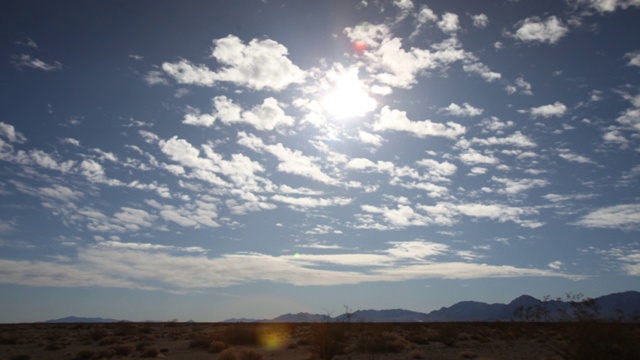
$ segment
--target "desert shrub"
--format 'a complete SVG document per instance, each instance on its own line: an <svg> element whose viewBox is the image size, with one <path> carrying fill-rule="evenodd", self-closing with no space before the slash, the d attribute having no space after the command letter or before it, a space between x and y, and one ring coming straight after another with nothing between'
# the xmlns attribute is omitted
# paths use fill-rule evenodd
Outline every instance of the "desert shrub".
<svg viewBox="0 0 640 360"><path fill-rule="evenodd" d="M409 354L409 358L412 359L425 359L426 357L425 353L423 351L419 350L414 350Z"/></svg>
<svg viewBox="0 0 640 360"><path fill-rule="evenodd" d="M121 322L115 324L113 328L113 334L116 336L130 336L135 334L136 332L135 325L131 323Z"/></svg>
<svg viewBox="0 0 640 360"><path fill-rule="evenodd" d="M221 352L217 358L219 360L237 360L239 359L237 350L233 348L229 348Z"/></svg>
<svg viewBox="0 0 640 360"><path fill-rule="evenodd" d="M120 356L127 356L131 354L134 350L134 346L126 344L121 344L123 345L115 345L110 348L115 352L115 355Z"/></svg>
<svg viewBox="0 0 640 360"><path fill-rule="evenodd" d="M112 349L102 349L95 354L94 358L97 359L101 359L105 358L109 359L115 355L115 351Z"/></svg>
<svg viewBox="0 0 640 360"><path fill-rule="evenodd" d="M441 323L439 327L436 336L434 340L442 343L448 347L453 347L457 344L458 338L458 331L456 328L455 324L447 323Z"/></svg>
<svg viewBox="0 0 640 360"><path fill-rule="evenodd" d="M429 343L429 338L423 334L411 334L408 339L410 341L418 345L428 345Z"/></svg>
<svg viewBox="0 0 640 360"><path fill-rule="evenodd" d="M623 360L630 359L640 359L640 338L634 334L630 325L623 322L626 317L621 312L616 319L600 317L598 305L594 299L586 298L581 294L575 294L567 293L564 298L557 298L553 301L549 296L545 297L541 304L532 308L524 309L523 312L533 314L533 320L549 322L554 321L558 330L555 338L542 344L566 360L573 360L602 359L602 360L615 359Z"/></svg>
<svg viewBox="0 0 640 360"><path fill-rule="evenodd" d="M227 347L225 343L221 341L215 340L214 340L210 342L208 350L212 353L219 353L223 351Z"/></svg>
<svg viewBox="0 0 640 360"><path fill-rule="evenodd" d="M347 345L349 323L339 322L322 322L310 324L309 341L315 354L322 360L330 360L335 356L344 353Z"/></svg>
<svg viewBox="0 0 640 360"><path fill-rule="evenodd" d="M45 348L46 351L57 351L65 348L66 347L64 344L55 342L57 343L52 343L48 344Z"/></svg>
<svg viewBox="0 0 640 360"><path fill-rule="evenodd" d="M85 349L86 350L81 350L77 352L75 356L72 358L75 360L83 360L90 359L94 356L94 352L93 350Z"/></svg>
<svg viewBox="0 0 640 360"><path fill-rule="evenodd" d="M167 348L161 348L160 350L160 354L161 353L165 354L169 352L169 349Z"/></svg>
<svg viewBox="0 0 640 360"><path fill-rule="evenodd" d="M556 353L565 359L570 360L585 360L590 359L613 360L613 359L622 360L640 359L640 339L627 324L615 322L613 323L606 323L594 321L581 321L573 324L568 324L567 327L564 341L556 341L551 344Z"/></svg>
<svg viewBox="0 0 640 360"><path fill-rule="evenodd" d="M189 348L197 348L208 349L212 342L212 341L216 340L216 336L210 333L200 332L192 334L192 338L189 343Z"/></svg>
<svg viewBox="0 0 640 360"><path fill-rule="evenodd" d="M243 349L239 351L240 355L240 356L239 360L264 360L265 357L263 353L259 351L252 349Z"/></svg>
<svg viewBox="0 0 640 360"><path fill-rule="evenodd" d="M101 340L107 336L107 332L103 329L101 328L97 328L92 330L91 330L89 334L89 337L92 341L97 342Z"/></svg>
<svg viewBox="0 0 640 360"><path fill-rule="evenodd" d="M141 351L145 349L144 348L148 346L153 345L153 343L149 341L140 341L138 342L137 342L135 347L137 351Z"/></svg>
<svg viewBox="0 0 640 360"><path fill-rule="evenodd" d="M409 345L407 341L392 333L388 332L379 324L360 324L356 332L357 334L354 345L356 352L373 353L398 353L404 350Z"/></svg>
<svg viewBox="0 0 640 360"><path fill-rule="evenodd" d="M224 333L222 334L222 338L227 344L234 345L259 345L259 339L258 334L256 328L253 324L234 324L225 329Z"/></svg>
<svg viewBox="0 0 640 360"><path fill-rule="evenodd" d="M14 345L18 343L18 337L14 335L10 335L0 334L0 345Z"/></svg>
<svg viewBox="0 0 640 360"><path fill-rule="evenodd" d="M461 358L466 359L474 359L478 357L479 355L473 352L469 351L464 351L459 354Z"/></svg>
<svg viewBox="0 0 640 360"><path fill-rule="evenodd" d="M100 346L105 346L112 345L118 342L118 339L113 337L104 337L106 338L101 339L98 344Z"/></svg>
<svg viewBox="0 0 640 360"><path fill-rule="evenodd" d="M251 349L241 349L229 348L219 353L217 360L264 360L264 355L262 352Z"/></svg>
<svg viewBox="0 0 640 360"><path fill-rule="evenodd" d="M154 348L148 348L144 350L140 357L145 358L155 358L157 357L159 353L158 349Z"/></svg>
<svg viewBox="0 0 640 360"><path fill-rule="evenodd" d="M31 358L31 356L27 354L15 354L11 356L10 355L9 360L30 360Z"/></svg>

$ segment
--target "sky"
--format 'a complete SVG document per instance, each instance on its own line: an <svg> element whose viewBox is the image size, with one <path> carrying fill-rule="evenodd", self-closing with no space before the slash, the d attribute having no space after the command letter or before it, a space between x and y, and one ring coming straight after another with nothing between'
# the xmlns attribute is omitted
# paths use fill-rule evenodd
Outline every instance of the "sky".
<svg viewBox="0 0 640 360"><path fill-rule="evenodd" d="M347 1L276 0L212 1L10 1L1 2L0 100L0 322L32 322L72 315L134 320L221 321L230 318L272 318L285 313L339 314L345 309L402 309L427 312L465 300L504 304L523 294L557 297L570 292L592 297L640 288L640 9L639 0Z"/></svg>

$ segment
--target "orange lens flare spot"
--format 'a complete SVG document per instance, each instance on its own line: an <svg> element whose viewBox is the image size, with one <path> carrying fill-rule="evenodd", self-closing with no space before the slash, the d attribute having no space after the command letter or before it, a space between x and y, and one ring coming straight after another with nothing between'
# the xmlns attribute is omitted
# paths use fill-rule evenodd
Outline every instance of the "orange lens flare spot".
<svg viewBox="0 0 640 360"><path fill-rule="evenodd" d="M359 52L364 52L366 49L366 44L365 42L361 40L356 40L353 45L356 51L357 50Z"/></svg>
<svg viewBox="0 0 640 360"><path fill-rule="evenodd" d="M263 349L270 350L276 350L281 349L287 346L289 342L291 335L291 331L290 327L286 324L267 324L261 325L258 329L258 336L260 345Z"/></svg>

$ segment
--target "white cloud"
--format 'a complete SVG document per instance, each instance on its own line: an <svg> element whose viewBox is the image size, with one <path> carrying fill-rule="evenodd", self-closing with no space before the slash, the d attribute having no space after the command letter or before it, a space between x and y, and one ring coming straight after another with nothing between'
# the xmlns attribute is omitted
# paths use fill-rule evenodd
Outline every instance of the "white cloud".
<svg viewBox="0 0 640 360"><path fill-rule="evenodd" d="M414 7L412 0L394 0L394 5L401 9L406 11L408 10L412 10Z"/></svg>
<svg viewBox="0 0 640 360"><path fill-rule="evenodd" d="M12 55L12 64L18 68L29 68L41 70L46 71L53 71L62 70L63 67L61 63L56 61L54 64L49 64L37 58L33 58L27 54L23 54L19 55Z"/></svg>
<svg viewBox="0 0 640 360"><path fill-rule="evenodd" d="M216 220L218 217L217 207L215 203L199 200L187 204L180 207L169 205L161 204L154 200L146 200L145 202L150 206L158 210L159 216L166 221L175 223L183 227L188 227L199 228L206 227L215 228L221 226Z"/></svg>
<svg viewBox="0 0 640 360"><path fill-rule="evenodd" d="M459 18L457 14L447 12L442 15L442 19L437 24L442 31L446 33L454 33L460 30Z"/></svg>
<svg viewBox="0 0 640 360"><path fill-rule="evenodd" d="M504 129L514 126L514 121L509 121L503 122L498 118L494 116L490 117L482 120L480 124L484 127L483 132L489 131L499 133L497 134L502 134Z"/></svg>
<svg viewBox="0 0 640 360"><path fill-rule="evenodd" d="M585 194L565 195L555 194L551 193L543 196L542 197L547 200L555 203L558 202L564 202L574 200L580 200L591 199L595 197L597 197L593 194Z"/></svg>
<svg viewBox="0 0 640 360"><path fill-rule="evenodd" d="M480 153L473 149L468 149L459 155L459 160L468 165L483 164L493 165L499 163L499 159L494 156L490 154L485 155Z"/></svg>
<svg viewBox="0 0 640 360"><path fill-rule="evenodd" d="M358 137L359 141L363 143L372 145L376 147L377 147L381 146L384 141L384 139L382 136L370 133L365 131L359 130L358 133Z"/></svg>
<svg viewBox="0 0 640 360"><path fill-rule="evenodd" d="M466 127L454 122L440 123L435 123L429 120L419 121L412 121L407 117L406 112L394 109L392 111L387 105L381 109L379 116L377 114L373 127L374 131L389 131L387 130L408 132L416 136L422 138L429 136L436 136L454 139L466 132Z"/></svg>
<svg viewBox="0 0 640 360"><path fill-rule="evenodd" d="M26 137L21 133L16 131L14 125L3 123L5 122L0 122L0 136L3 137L12 143L23 143L27 141Z"/></svg>
<svg viewBox="0 0 640 360"><path fill-rule="evenodd" d="M541 226L542 224L534 221L522 220L519 216L528 215L534 215L538 213L535 209L528 207L520 208L497 204L462 204L455 206L455 209L462 214L466 216L472 217L487 218L501 222L505 222L510 221L518 224L524 227L533 227L533 228Z"/></svg>
<svg viewBox="0 0 640 360"><path fill-rule="evenodd" d="M216 81L232 82L237 85L246 86L258 90L267 89L277 91L283 90L292 84L302 82L306 76L304 72L287 58L288 52L287 48L275 41L268 39L263 40L253 39L246 45L237 37L230 35L225 38L218 39L213 41L214 46L212 52L212 57L223 67L216 72L203 65L195 65L184 59L176 63L163 63L162 68L165 72L180 83L204 86L213 86Z"/></svg>
<svg viewBox="0 0 640 360"><path fill-rule="evenodd" d="M624 96L632 102L633 107L625 110L616 120L618 122L628 128L640 132L640 94L633 97L629 96Z"/></svg>
<svg viewBox="0 0 640 360"><path fill-rule="evenodd" d="M484 80L488 82L492 82L501 78L501 74L496 72L491 71L487 65L477 62L475 63L463 65L463 69L465 72L474 73L480 75Z"/></svg>
<svg viewBox="0 0 640 360"><path fill-rule="evenodd" d="M263 166L240 153L232 154L228 160L214 150L211 145L201 145L205 156L201 156L201 151L185 140L175 136L168 140L161 140L159 144L161 151L171 159L183 166L192 170L183 176L207 182L228 189L233 188L247 192L262 191L271 182L255 174L264 171ZM218 175L223 175L234 184L233 186ZM181 169L167 169L178 173L182 173Z"/></svg>
<svg viewBox="0 0 640 360"><path fill-rule="evenodd" d="M532 88L531 84L529 82L525 81L523 77L518 77L515 81L515 86L508 85L505 89L510 94L512 94L518 91L522 94L527 95L533 95Z"/></svg>
<svg viewBox="0 0 640 360"><path fill-rule="evenodd" d="M285 147L280 143L273 145L267 145L259 138L254 135L242 132L238 133L238 144L245 146L255 151L260 152L266 151L280 160L278 167L279 171L309 178L319 182L331 185L339 185L338 180L331 177L322 171L320 167L317 163L319 160L318 158L306 156L299 151L290 149Z"/></svg>
<svg viewBox="0 0 640 360"><path fill-rule="evenodd" d="M342 206L347 205L351 203L353 199L336 197L332 198L324 198L302 197L293 197L281 195L277 195L272 196L272 200L285 203L291 205L295 208L312 208L317 207L338 206Z"/></svg>
<svg viewBox="0 0 640 360"><path fill-rule="evenodd" d="M428 22L436 22L438 18L438 16L426 5L422 5L418 14L417 19L418 20L420 24L424 24Z"/></svg>
<svg viewBox="0 0 640 360"><path fill-rule="evenodd" d="M486 174L488 170L487 168L481 167L474 167L470 169L470 175L474 176Z"/></svg>
<svg viewBox="0 0 640 360"><path fill-rule="evenodd" d="M151 251L155 250L160 251L172 251L192 253L205 253L208 251L201 247L194 246L192 247L184 247L163 245L147 243L130 242L126 242L114 241L111 240L100 242L99 246L119 249L142 250L147 251Z"/></svg>
<svg viewBox="0 0 640 360"><path fill-rule="evenodd" d="M582 163L586 163L595 164L595 162L587 157L573 153L568 149L558 149L559 154L558 155L562 158L568 161Z"/></svg>
<svg viewBox="0 0 640 360"><path fill-rule="evenodd" d="M372 24L366 23L357 26L353 28L349 27L345 28L343 32L352 42L359 40L364 42L369 48L374 48L379 46L381 41L389 36L390 30L388 26L383 24Z"/></svg>
<svg viewBox="0 0 640 360"><path fill-rule="evenodd" d="M567 107L563 103L556 101L554 104L550 104L532 108L530 110L531 115L535 118L541 116L545 118L554 117L559 117L565 114Z"/></svg>
<svg viewBox="0 0 640 360"><path fill-rule="evenodd" d="M90 182L106 184L112 186L120 186L124 184L121 181L116 179L110 179L106 177L106 174L101 164L91 159L84 159L80 164L80 173L87 178Z"/></svg>
<svg viewBox="0 0 640 360"><path fill-rule="evenodd" d="M552 44L556 43L570 31L556 16L550 16L544 21L537 17L531 17L521 21L516 25L518 28L514 34L509 35L523 42L539 42Z"/></svg>
<svg viewBox="0 0 640 360"><path fill-rule="evenodd" d="M448 245L423 241L405 241L403 242L389 242L393 247L385 251L385 252L393 257L403 259L412 259L419 260L431 258L444 254L450 250Z"/></svg>
<svg viewBox="0 0 640 360"><path fill-rule="evenodd" d="M592 228L612 228L626 230L637 230L640 226L640 204L625 204L623 205L618 205L601 208L593 211L584 216L575 223L577 225Z"/></svg>
<svg viewBox="0 0 640 360"><path fill-rule="evenodd" d="M498 192L510 195L514 195L527 190L537 187L544 187L550 184L547 180L543 179L517 179L499 178L493 175L492 181L503 184L505 187Z"/></svg>
<svg viewBox="0 0 640 360"><path fill-rule="evenodd" d="M35 48L33 49L38 48L38 46L36 42L32 39L28 37L26 37L23 41L17 40L19 41L14 41L15 44L21 45L26 47Z"/></svg>
<svg viewBox="0 0 640 360"><path fill-rule="evenodd" d="M473 21L473 25L477 28L484 28L488 26L489 22L488 16L484 14L480 14L474 15L470 15Z"/></svg>
<svg viewBox="0 0 640 360"><path fill-rule="evenodd" d="M576 4L592 8L602 13L611 12L615 12L618 8L625 9L632 7L640 7L640 0L571 0Z"/></svg>
<svg viewBox="0 0 640 360"><path fill-rule="evenodd" d="M520 268L507 265L476 264L471 262L435 262L434 257L445 254L462 254L469 251L452 249L447 245L422 241L391 242L389 248L373 253L340 253L323 255L305 254L274 256L257 253L244 253L226 254L215 257L205 257L203 249L196 247L178 247L139 243L122 243L115 241L105 241L95 245L82 247L78 251L79 263L73 264L63 262L0 260L0 271L3 283L39 286L69 287L92 286L156 290L146 284L150 282L160 284L168 291L180 291L223 287L254 282L270 282L306 286L342 285L381 281L395 281L436 278L444 279L470 279L502 277L549 276L577 279L581 277L544 269ZM327 266L349 266L351 270L333 270Z"/></svg>
<svg viewBox="0 0 640 360"><path fill-rule="evenodd" d="M482 115L484 109L476 108L465 102L462 107L452 102L448 107L440 109L440 111L445 113L449 115L456 116L469 117Z"/></svg>
<svg viewBox="0 0 640 360"><path fill-rule="evenodd" d="M565 265L563 262L559 261L554 261L550 263L549 262L548 267L554 270L563 270Z"/></svg>
<svg viewBox="0 0 640 360"><path fill-rule="evenodd" d="M480 138L473 138L470 142L473 144L477 144L486 146L505 145L519 147L537 147L536 143L523 134L519 131L516 131L515 133L509 136L499 138L494 136L482 139Z"/></svg>
<svg viewBox="0 0 640 360"><path fill-rule="evenodd" d="M64 139L60 139L60 141L62 144L66 144L75 146L80 147L81 145L79 140L72 138L62 138ZM1 127L1 123L0 125Z"/></svg>
<svg viewBox="0 0 640 360"><path fill-rule="evenodd" d="M206 114L201 115L197 109L191 109L192 111L186 114L183 123L192 125L207 126L212 126L217 119L226 124L243 123L249 124L259 130L266 130L270 131L282 126L292 126L295 120L291 117L286 115L276 99L271 97L264 99L262 104L254 107L251 110L243 111L241 107L225 96L218 96L213 99L214 113L210 115Z"/></svg>
<svg viewBox="0 0 640 360"><path fill-rule="evenodd" d="M450 180L448 178L456 173L457 169L456 165L447 161L441 162L431 159L423 159L416 162L418 166L426 168L426 175L431 179L435 181L443 181L447 182Z"/></svg>
<svg viewBox="0 0 640 360"><path fill-rule="evenodd" d="M628 66L639 66L640 68L640 51L633 51L635 52L630 52L625 54L625 58L628 58L629 60Z"/></svg>
<svg viewBox="0 0 640 360"><path fill-rule="evenodd" d="M151 86L158 85L169 85L169 83L167 79L163 77L163 73L161 71L155 70L150 70L143 78L143 79L147 84Z"/></svg>
<svg viewBox="0 0 640 360"><path fill-rule="evenodd" d="M374 79L385 85L401 88L410 88L417 82L416 78L420 75L426 74L429 70L443 69L455 62L463 60L467 57L467 53L462 49L459 41L454 36L440 43L430 46L434 51L412 47L407 51L403 49L402 40L384 33L384 37L372 39L368 49L363 55L367 61L367 71L372 74ZM359 39L352 30L346 33L353 42Z"/></svg>
<svg viewBox="0 0 640 360"><path fill-rule="evenodd" d="M475 218L484 218L500 222L513 222L523 227L535 228L543 225L543 223L532 220L521 219L525 216L537 215L538 211L531 207L514 207L498 204L485 204L471 203L455 204L447 202L439 202L434 205L426 205L418 204L413 208L407 205L398 204L397 208L381 207L366 205L361 206L361 210L365 212L364 216L357 217L362 223L356 227L383 230L387 230L415 226L429 226L434 225L451 226L458 222L458 217L462 215ZM380 217L386 225L373 223L374 217Z"/></svg>

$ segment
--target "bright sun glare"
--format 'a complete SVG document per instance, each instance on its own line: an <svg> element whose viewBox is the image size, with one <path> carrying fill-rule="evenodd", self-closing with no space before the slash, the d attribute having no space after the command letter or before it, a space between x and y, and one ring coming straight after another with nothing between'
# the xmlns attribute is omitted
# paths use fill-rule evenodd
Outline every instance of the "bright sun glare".
<svg viewBox="0 0 640 360"><path fill-rule="evenodd" d="M341 119L345 119L355 117L361 117L375 109L377 105L375 100L369 96L363 83L359 80L357 70L350 70L337 79L334 86L324 98L321 105L332 115L336 118Z"/></svg>

